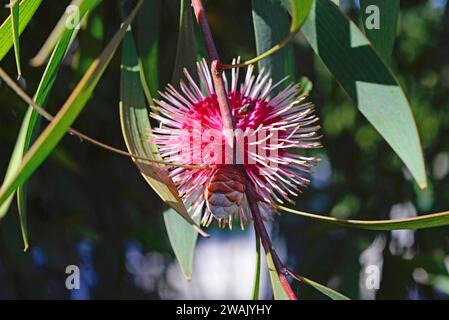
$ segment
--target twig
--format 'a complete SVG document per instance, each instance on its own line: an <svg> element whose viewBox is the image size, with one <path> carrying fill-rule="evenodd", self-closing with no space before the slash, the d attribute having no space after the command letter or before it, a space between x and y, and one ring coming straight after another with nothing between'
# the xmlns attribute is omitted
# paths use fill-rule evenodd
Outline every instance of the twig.
<svg viewBox="0 0 449 320"><path fill-rule="evenodd" d="M234 137L235 121L232 115L222 75L223 70L222 69L220 60L213 38L206 16L203 5L201 0L192 0L192 5L194 9L195 15L203 36L208 55L211 62L211 71L218 103L224 126L227 144L232 148L229 150L234 150Z"/></svg>
<svg viewBox="0 0 449 320"><path fill-rule="evenodd" d="M247 197L251 211L254 223L254 227L256 232L260 237L262 245L266 253L270 253L281 283L290 300L298 300L290 285L286 276L291 273L284 265L280 259L277 253L272 246L270 238L263 222L262 218L256 199L254 188L247 182L247 189L248 195Z"/></svg>

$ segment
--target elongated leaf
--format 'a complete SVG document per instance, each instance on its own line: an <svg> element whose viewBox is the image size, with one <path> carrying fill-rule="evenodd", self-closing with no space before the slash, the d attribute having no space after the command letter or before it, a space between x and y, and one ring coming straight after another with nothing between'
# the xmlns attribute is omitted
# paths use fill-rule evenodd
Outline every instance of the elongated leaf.
<svg viewBox="0 0 449 320"><path fill-rule="evenodd" d="M252 12L256 43L257 55L264 53L282 41L289 34L290 26L288 14L279 0L265 0L267 1L252 0ZM271 76L274 82L279 81L289 74L290 80L294 82L295 72L295 66L293 54L293 49L292 45L288 45L279 51L260 61L258 65L260 69L271 72Z"/></svg>
<svg viewBox="0 0 449 320"><path fill-rule="evenodd" d="M157 66L159 65L159 40L160 18L160 0L155 0L151 1L145 1L137 17L135 30L137 35L136 42L139 59L141 62L141 73L142 84L147 97L147 99L152 105L152 97L155 97L159 89L159 75Z"/></svg>
<svg viewBox="0 0 449 320"><path fill-rule="evenodd" d="M26 27L40 5L43 0L22 0L19 5L18 26L18 35L20 36ZM0 27L0 62L4 57L14 45L14 39L12 25L12 20L10 15Z"/></svg>
<svg viewBox="0 0 449 320"><path fill-rule="evenodd" d="M55 27L38 53L30 62L31 65L35 67L43 65L48 58L52 53L56 45L63 36L69 32L73 33L74 30L78 30L80 28L76 24L76 19L82 21L88 12L94 9L102 0L73 0L67 8Z"/></svg>
<svg viewBox="0 0 449 320"><path fill-rule="evenodd" d="M272 257L270 253L266 253L266 260L272 287L274 298L277 300L289 300L289 298L282 285L280 280L279 275L275 267Z"/></svg>
<svg viewBox="0 0 449 320"><path fill-rule="evenodd" d="M19 14L20 10L19 1L17 0L10 0L11 19L12 29L13 40L15 55L16 64L17 68L17 72L18 78L21 78L22 73L21 68L20 50L19 31Z"/></svg>
<svg viewBox="0 0 449 320"><path fill-rule="evenodd" d="M157 148L155 145L150 143L149 138L151 131L147 105L141 84L140 73L140 66L138 61L136 49L130 28L125 37L123 44L122 63L120 115L123 134L128 150L132 153L156 160L162 160ZM164 201L177 212L199 232L203 235L206 235L190 217L179 195L175 185L168 175L165 169L152 166L139 161L134 162L147 182L160 197ZM192 227L188 227L192 232Z"/></svg>
<svg viewBox="0 0 449 320"><path fill-rule="evenodd" d="M177 85L182 77L184 67L188 70L195 81L197 82L198 80L196 69L196 41L193 24L193 20L191 2L190 0L180 0L180 18L179 31L176 56L172 80L172 85Z"/></svg>
<svg viewBox="0 0 449 320"><path fill-rule="evenodd" d="M421 188L425 188L427 184L423 155L420 141L414 118L410 108L409 103L397 81L373 48L369 41L356 25L347 18L334 3L328 0L315 0L312 10L302 29L305 36L315 52L323 61L361 112L373 125L403 161Z"/></svg>
<svg viewBox="0 0 449 320"><path fill-rule="evenodd" d="M61 38L54 49L43 75L33 100L40 106L44 106L48 96L55 82L58 70L61 63L66 54L71 42L78 29L77 28L67 29L61 34ZM4 183L16 173L21 163L23 155L27 152L33 138L37 132L39 115L31 106L29 106L24 118L9 164L6 174ZM28 247L26 224L26 197L25 186L20 186L17 190L18 209L22 227L25 249ZM6 214L10 206L14 193L0 207L0 219ZM98 0L84 0L80 7L80 11L83 15L87 12L85 8L88 3L100 2Z"/></svg>
<svg viewBox="0 0 449 320"><path fill-rule="evenodd" d="M261 247L260 238L256 231L255 239L256 241L256 268L254 278L254 282L252 298L254 300L258 300L259 298L260 277L261 273Z"/></svg>
<svg viewBox="0 0 449 320"><path fill-rule="evenodd" d="M65 134L71 125L85 106L88 100L91 96L98 82L117 48L124 36L127 28L135 16L142 2L139 3L110 42L79 83L53 120L39 137L23 159L16 173L1 186L0 193L0 205L2 205L13 193L16 188L24 184L27 180L48 156ZM5 76L2 70L2 76Z"/></svg>
<svg viewBox="0 0 449 320"><path fill-rule="evenodd" d="M367 36L385 62L391 64L392 53L397 33L399 12L400 8L400 0L360 0L360 8L362 19L362 23Z"/></svg>
<svg viewBox="0 0 449 320"><path fill-rule="evenodd" d="M307 278L300 276L299 279L306 284L311 286L315 288L315 289L319 291L333 300L352 300L340 293L332 289L318 283Z"/></svg>
<svg viewBox="0 0 449 320"><path fill-rule="evenodd" d="M306 20L309 14L312 7L313 1L314 0L292 0L291 6L292 10L292 18L291 31L293 32L298 31Z"/></svg>
<svg viewBox="0 0 449 320"><path fill-rule="evenodd" d="M186 221L176 212L172 208L164 212L164 221L169 239L174 252L184 276L189 281L192 277L194 252L198 235ZM194 221L198 224L201 218L199 214Z"/></svg>
<svg viewBox="0 0 449 320"><path fill-rule="evenodd" d="M370 230L383 230L387 231L391 230L412 229L423 229L446 226L449 225L449 211L403 219L391 220L375 220L371 221L357 220L349 220L339 219L332 217L303 212L280 206L278 206L278 209L287 212L299 215L304 217L345 227Z"/></svg>

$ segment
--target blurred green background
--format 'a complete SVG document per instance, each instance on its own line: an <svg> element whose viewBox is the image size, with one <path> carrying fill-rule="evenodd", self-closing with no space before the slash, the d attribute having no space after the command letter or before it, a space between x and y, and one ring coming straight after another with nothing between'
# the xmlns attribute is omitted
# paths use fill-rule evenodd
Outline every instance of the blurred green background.
<svg viewBox="0 0 449 320"><path fill-rule="evenodd" d="M250 298L254 268L254 242L251 227L246 232L211 229L212 239L200 239L194 265L193 281L189 284L183 279L166 235L162 213L166 208L141 177L131 160L110 154L68 135L28 183L28 219L31 249L23 253L19 222L15 203L0 224L0 299L31 298L35 299L176 298ZM298 200L297 209L341 218L376 219L403 218L418 214L449 210L449 4L447 0L402 0L398 36L394 51L393 68L410 100L423 144L429 183L428 190L420 191L394 152L353 105L301 35L293 41L297 77L306 76L315 84L310 99L315 103L321 120L324 148L315 154L323 159L313 177L313 183ZM333 288L354 299L445 299L449 297L449 228L408 231L379 232L339 229L283 213L270 227L275 246L285 262L300 274ZM54 115L86 70L120 25L118 0L104 2L90 15L59 72L57 81L47 104L50 112ZM228 61L238 55L248 59L256 54L250 0L209 0L205 8L223 60ZM119 117L120 54L117 53L99 84L91 101L73 126L99 140L124 149ZM31 68L27 62L37 53L67 6L69 1L45 1L20 39L24 73L29 94L35 92L44 68ZM5 172L26 107L5 84L0 82L0 176ZM171 79L175 55L179 9L178 0L161 1L159 85L162 89ZM65 288L65 267L74 264L80 266L82 278L81 290L69 291ZM381 276L380 290L370 290L365 287L366 268L372 264L380 268ZM322 295L310 288L294 283L299 299L324 299ZM341 0L341 6L356 23L360 24L358 2ZM12 49L1 65L10 74L15 74L14 54ZM264 274L261 297L270 298L268 277ZM3 5L0 10L1 22L10 13Z"/></svg>

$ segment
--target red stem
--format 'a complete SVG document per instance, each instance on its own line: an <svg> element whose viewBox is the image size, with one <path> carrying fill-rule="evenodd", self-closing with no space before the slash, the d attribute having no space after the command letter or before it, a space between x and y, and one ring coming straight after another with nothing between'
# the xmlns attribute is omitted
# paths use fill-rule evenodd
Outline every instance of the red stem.
<svg viewBox="0 0 449 320"><path fill-rule="evenodd" d="M211 71L220 111L222 117L228 144L233 147L234 144L234 137L235 122L232 115L222 75L222 71L220 59L212 35L206 16L204 8L201 0L192 0L192 6L193 6L196 18L202 32L209 58L211 62Z"/></svg>
<svg viewBox="0 0 449 320"><path fill-rule="evenodd" d="M222 75L222 69L220 60L207 19L203 5L201 0L192 0L192 5L194 9L195 15L203 36L208 55L211 62L211 71L220 111L223 121L228 145L232 146L232 150L234 150L234 139L235 121L232 115ZM252 187L248 183L248 200L250 205L256 231L260 236L262 244L266 253L270 253L282 285L288 296L292 300L298 300L292 289L286 277L288 273L287 268L283 265L276 252L272 247L271 242L266 229L263 223L256 199L256 195Z"/></svg>

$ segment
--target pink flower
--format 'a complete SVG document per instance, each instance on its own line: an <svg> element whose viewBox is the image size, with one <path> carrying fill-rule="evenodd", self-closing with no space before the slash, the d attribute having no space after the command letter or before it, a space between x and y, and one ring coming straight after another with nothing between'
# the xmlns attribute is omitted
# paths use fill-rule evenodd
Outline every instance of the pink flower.
<svg viewBox="0 0 449 320"><path fill-rule="evenodd" d="M210 72L207 63L203 60L197 64L201 86L195 83L190 74L184 70L188 83L181 81L179 91L169 84L164 92L160 93L162 100L155 100L159 107L159 112L150 114L153 118L160 121L160 127L153 130L152 141L158 145L160 153L166 161L180 164L208 166L210 169L192 169L179 167L172 170L170 174L192 215L202 215L202 225L209 226L214 216L222 227L227 224L231 229L233 219L239 219L242 228L248 222L249 210L245 192L249 182L257 194L259 208L264 218L271 218L276 209L276 204L293 203L302 188L309 183L308 175L318 159L301 155L298 149L320 148L318 119L314 113L314 105L304 102L305 97L300 95L300 86L291 84L274 96L270 95L278 84L273 86L268 73L260 72L258 76L253 74L253 66L248 67L244 80L239 84L239 69L233 69L230 84L223 74L232 113L236 121L235 150L230 150L225 141L225 132Z"/></svg>

